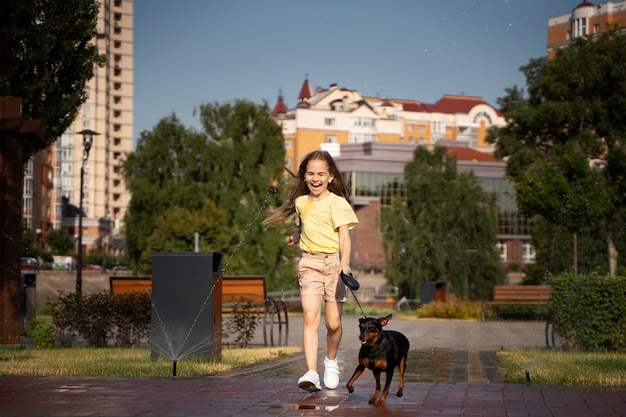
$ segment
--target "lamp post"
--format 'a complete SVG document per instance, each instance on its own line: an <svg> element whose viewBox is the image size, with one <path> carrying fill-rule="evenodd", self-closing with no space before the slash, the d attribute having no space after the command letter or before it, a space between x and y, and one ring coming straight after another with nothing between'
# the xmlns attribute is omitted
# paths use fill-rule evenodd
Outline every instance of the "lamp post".
<svg viewBox="0 0 626 417"><path fill-rule="evenodd" d="M76 280L76 287L75 292L79 304L82 296L82 241L83 229L82 225L83 211L83 198L84 192L83 188L84 180L84 173L85 163L88 159L89 153L93 143L93 137L99 133L88 129L77 132L83 136L83 151L80 174L79 210L78 233L77 263Z"/></svg>

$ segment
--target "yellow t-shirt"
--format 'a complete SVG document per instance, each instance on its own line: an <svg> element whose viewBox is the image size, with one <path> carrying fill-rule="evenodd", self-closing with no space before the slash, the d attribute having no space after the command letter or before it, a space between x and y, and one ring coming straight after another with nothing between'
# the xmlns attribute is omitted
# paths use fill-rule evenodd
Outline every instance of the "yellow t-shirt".
<svg viewBox="0 0 626 417"><path fill-rule="evenodd" d="M318 201L309 201L307 195L300 196L295 200L296 214L300 219L301 232L300 239L300 247L303 251L314 254L319 253L339 253L339 238L338 227L348 224L350 230L357 225L359 221L350 204L346 199L331 192L326 198Z"/></svg>

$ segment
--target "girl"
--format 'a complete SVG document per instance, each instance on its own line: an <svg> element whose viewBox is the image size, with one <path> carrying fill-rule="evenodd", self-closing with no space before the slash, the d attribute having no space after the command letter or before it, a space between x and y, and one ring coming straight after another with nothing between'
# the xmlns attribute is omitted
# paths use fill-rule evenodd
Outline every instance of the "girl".
<svg viewBox="0 0 626 417"><path fill-rule="evenodd" d="M341 272L350 274L351 242L349 230L358 224L358 220L349 202L349 190L329 153L324 151L313 151L306 156L300 165L297 176L295 186L288 201L263 222L265 226L283 222L295 214L300 233L290 236L287 241L288 245L299 244L303 254L298 264L298 276L304 320L303 345L307 371L298 381L298 387L311 392L321 391L320 379L317 370L318 332L321 316L322 299L325 301L325 316L327 351L324 361L325 369L323 378L326 389L335 389L339 382L339 371L336 358L342 335L342 325L341 320L343 304L346 299L346 289L339 276Z"/></svg>

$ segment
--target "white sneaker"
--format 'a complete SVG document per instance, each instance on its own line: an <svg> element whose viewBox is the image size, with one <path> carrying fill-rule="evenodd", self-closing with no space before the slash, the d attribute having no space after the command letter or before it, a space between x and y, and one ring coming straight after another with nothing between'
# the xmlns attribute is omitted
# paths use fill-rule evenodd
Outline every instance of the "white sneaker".
<svg viewBox="0 0 626 417"><path fill-rule="evenodd" d="M325 370L323 380L324 378L324 384L326 388L332 390L336 389L339 383L339 370L338 366L337 359L331 360L325 357L324 362Z"/></svg>
<svg viewBox="0 0 626 417"><path fill-rule="evenodd" d="M298 381L298 387L304 390L311 392L316 392L321 391L321 387L320 383L319 374L312 370L308 370Z"/></svg>

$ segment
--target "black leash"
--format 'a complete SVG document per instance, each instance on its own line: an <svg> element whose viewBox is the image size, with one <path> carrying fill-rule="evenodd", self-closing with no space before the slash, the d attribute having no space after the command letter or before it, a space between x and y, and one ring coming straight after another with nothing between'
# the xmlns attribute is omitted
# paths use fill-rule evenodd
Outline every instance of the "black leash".
<svg viewBox="0 0 626 417"><path fill-rule="evenodd" d="M363 314L364 318L368 318L367 317L354 291L359 289L360 285L356 279L354 278L352 274L345 274L341 271L340 276L345 285L349 288L356 302L360 309Z"/></svg>

